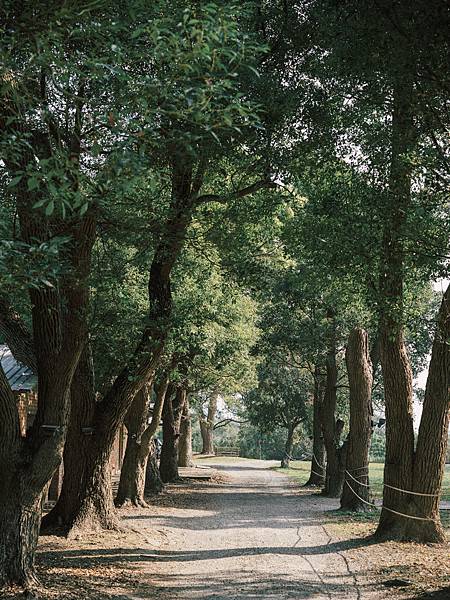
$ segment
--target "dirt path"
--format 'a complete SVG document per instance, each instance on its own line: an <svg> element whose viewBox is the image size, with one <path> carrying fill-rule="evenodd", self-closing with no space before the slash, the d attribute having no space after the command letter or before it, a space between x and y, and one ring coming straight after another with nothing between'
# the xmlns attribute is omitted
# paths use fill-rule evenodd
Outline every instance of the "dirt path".
<svg viewBox="0 0 450 600"><path fill-rule="evenodd" d="M302 600L381 600L385 598L400 600L445 600L450 597L450 563L447 547L389 542L377 543L367 537L374 529L376 523L329 512L338 507L338 500L329 500L299 487L282 474L269 469L270 462L230 459L216 465L224 475L226 482L186 482L170 486L166 493L154 498L150 507L122 509L120 513L126 528L122 531L94 533L70 540L55 536L41 536L37 557L38 572L44 586L39 595L39 600ZM21 591L0 593L1 600L24 600Z"/></svg>
<svg viewBox="0 0 450 600"><path fill-rule="evenodd" d="M326 501L313 495L301 495L284 475L267 469L262 461L246 461L236 465L215 465L227 473L227 483L200 487L189 494L189 508L168 507L152 520L152 526L167 536L163 547L145 553L141 568L151 571L151 579L159 589L168 592L168 598L197 599L207 600L262 599L280 600L310 598L317 600L381 598L380 592L375 595L357 581L345 549L346 544L334 541L318 516L325 508L337 508L337 501ZM129 523L138 529L142 524L130 517ZM136 595L135 600L145 597Z"/></svg>

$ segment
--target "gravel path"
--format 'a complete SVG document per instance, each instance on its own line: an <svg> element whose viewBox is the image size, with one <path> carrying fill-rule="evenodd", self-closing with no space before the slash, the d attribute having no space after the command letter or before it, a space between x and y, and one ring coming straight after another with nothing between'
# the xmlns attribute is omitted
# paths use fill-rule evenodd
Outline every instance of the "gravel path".
<svg viewBox="0 0 450 600"><path fill-rule="evenodd" d="M376 592L357 579L347 552L350 546L331 538L323 522L323 510L337 508L337 501L299 494L294 485L282 474L269 470L263 461L237 461L238 464L211 464L227 474L227 483L200 486L189 494L189 507L169 507L158 511L151 521L151 527L163 534L165 542L156 549L147 549L140 568L145 569L161 594L169 599L236 600L264 599L279 600L313 598L317 600L340 599L344 600L382 598L380 591ZM137 528L144 526L131 518L131 524ZM132 596L137 600L142 596Z"/></svg>

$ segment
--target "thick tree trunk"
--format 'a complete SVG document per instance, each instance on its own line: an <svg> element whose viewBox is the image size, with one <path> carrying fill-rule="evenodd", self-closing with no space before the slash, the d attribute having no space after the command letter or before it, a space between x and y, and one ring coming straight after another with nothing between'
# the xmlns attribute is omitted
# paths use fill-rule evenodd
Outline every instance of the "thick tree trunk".
<svg viewBox="0 0 450 600"><path fill-rule="evenodd" d="M38 583L35 572L34 558L38 540L42 508L42 497L24 497L20 483L16 485L5 487L3 480L0 496L1 505L0 516L0 589L5 585L15 584L27 588L32 588Z"/></svg>
<svg viewBox="0 0 450 600"><path fill-rule="evenodd" d="M340 497L343 485L343 477L344 473L341 464L339 453L340 432L337 426L335 415L336 409L337 380L338 374L336 359L337 348L336 347L336 329L334 313L330 310L328 315L331 321L330 340L326 363L326 383L324 397L322 404L322 424L324 441L327 457L324 494L329 497Z"/></svg>
<svg viewBox="0 0 450 600"><path fill-rule="evenodd" d="M281 468L289 468L290 461L292 456L293 446L293 441L295 429L295 425L290 425L288 428L283 457L281 461Z"/></svg>
<svg viewBox="0 0 450 600"><path fill-rule="evenodd" d="M412 81L407 81L405 73L405 80L397 82L394 92L394 103L392 123L392 147L389 198L383 237L382 271L380 276L380 354L385 394L386 428L386 457L384 475L383 507L376 535L385 538L402 538L406 524L405 518L396 513L407 513L407 497L392 488L411 490L414 453L412 373L404 341L403 326L403 285L404 273L403 228L410 204L411 188L411 165L409 157L414 143L414 128L411 110L413 91Z"/></svg>
<svg viewBox="0 0 450 600"><path fill-rule="evenodd" d="M167 397L164 405L163 416L163 442L160 460L160 473L162 481L165 483L176 481L179 477L178 468L178 453L181 419L183 407L186 399L186 391L182 388L178 386L174 396Z"/></svg>
<svg viewBox="0 0 450 600"><path fill-rule="evenodd" d="M368 339L367 333L363 329L357 328L350 333L347 347L346 356L347 371L350 389L350 430L346 445L346 472L344 485L341 498L341 510L364 511L369 509L369 453L371 430L371 397L373 380L372 375L372 366L369 354Z"/></svg>
<svg viewBox="0 0 450 600"><path fill-rule="evenodd" d="M150 396L147 385L137 394L124 420L128 431L128 437L124 460L122 467L117 495L115 502L116 506L122 506L126 504L145 507L147 505L144 499L148 457L153 447L153 437L159 425L169 380L164 376L161 382L155 386L155 402L152 412L150 407ZM152 417L150 424L147 423L151 411Z"/></svg>
<svg viewBox="0 0 450 600"><path fill-rule="evenodd" d="M34 587L37 580L34 568L34 557L37 543L42 512L42 498L53 475L61 460L64 438L64 427L59 426L52 427L50 435L46 434L47 429L41 427L34 436L35 449L31 444L31 439L21 438L19 419L16 401L3 370L0 365L0 429L1 434L0 459L0 586L16 584L26 588Z"/></svg>
<svg viewBox="0 0 450 600"><path fill-rule="evenodd" d="M192 430L191 417L189 411L189 400L187 397L183 409L180 428L180 436L178 454L178 467L190 467L193 465L192 442Z"/></svg>
<svg viewBox="0 0 450 600"><path fill-rule="evenodd" d="M48 514L44 516L41 527L42 531L55 527L61 528L66 536L70 534L76 520L82 500L81 495L87 483L88 474L93 470L95 434L94 424L96 405L93 365L90 345L87 344L80 358L71 387L71 403L69 429L63 455L64 467L64 474L61 492L56 504ZM109 480L109 464L95 487L95 497L91 504L91 510L98 510L97 515L91 514L90 521L99 523L94 529L102 528L111 529L117 525L113 503L111 482Z"/></svg>
<svg viewBox="0 0 450 600"><path fill-rule="evenodd" d="M322 411L323 389L323 384L319 373L319 369L316 367L314 375L313 415L313 447L311 465L311 470L309 478L304 486L323 486L325 482L325 448L323 438L322 423L321 419Z"/></svg>
<svg viewBox="0 0 450 600"><path fill-rule="evenodd" d="M202 439L202 449L201 454L208 455L215 454L213 436L214 438L214 423L217 410L218 396L219 396L218 392L212 392L209 400L207 418L205 419L202 414L200 417L200 428Z"/></svg>
<svg viewBox="0 0 450 600"><path fill-rule="evenodd" d="M142 435L147 427L150 407L150 395L146 385L136 395L128 411L124 421L128 434L126 448L122 465L117 495L115 501L116 506L122 506L126 504L130 504L134 506L147 506L144 499L145 476L148 453L148 447L143 448L141 442Z"/></svg>
<svg viewBox="0 0 450 600"><path fill-rule="evenodd" d="M404 500L402 512L416 518L403 519L404 528L400 535L402 539L424 543L445 542L446 537L441 524L439 512L439 502L444 471L448 437L450 389L450 285L446 291L440 308L427 381L422 415L414 460L411 491L416 494L407 494L396 491Z"/></svg>

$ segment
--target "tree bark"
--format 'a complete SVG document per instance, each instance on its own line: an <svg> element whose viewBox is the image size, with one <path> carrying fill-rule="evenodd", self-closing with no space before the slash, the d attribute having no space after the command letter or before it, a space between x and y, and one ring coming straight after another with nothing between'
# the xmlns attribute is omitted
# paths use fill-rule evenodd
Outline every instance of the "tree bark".
<svg viewBox="0 0 450 600"><path fill-rule="evenodd" d="M207 416L205 420L204 415L200 415L200 428L202 439L202 449L201 454L210 455L215 454L213 436L215 416L216 416L218 399L219 393L214 391L211 395L209 399Z"/></svg>
<svg viewBox="0 0 450 600"><path fill-rule="evenodd" d="M54 507L42 520L41 530L45 531L54 527L62 528L64 534L69 535L73 527L76 535L75 518L80 509L82 501L81 491L87 484L88 473L93 469L95 424L96 398L94 380L94 370L90 344L87 344L80 358L71 387L71 403L69 428L63 456L64 466L64 474L62 487L60 495ZM97 484L95 490L95 496L91 503L91 511L97 511L90 518L96 528L113 529L118 527L118 522L115 514L112 495L112 487L109 475L109 463Z"/></svg>
<svg viewBox="0 0 450 600"><path fill-rule="evenodd" d="M323 438L321 415L322 415L323 383L318 369L316 366L314 374L313 416L313 454L311 462L311 470L309 478L304 486L323 486L325 482L325 448Z"/></svg>
<svg viewBox="0 0 450 600"><path fill-rule="evenodd" d="M405 73L405 78L395 84L392 123L392 142L388 205L386 211L381 262L383 267L380 276L380 354L385 394L386 430L386 455L384 477L383 507L376 535L385 538L402 538L406 524L405 518L391 511L407 514L407 498L391 488L411 490L414 455L412 372L404 341L403 324L403 291L404 267L403 230L411 199L411 166L409 156L414 144L415 135L412 114L413 85Z"/></svg>
<svg viewBox="0 0 450 600"><path fill-rule="evenodd" d="M159 467L161 478L164 483L172 482L179 479L178 464L178 454L180 431L181 418L184 405L186 398L186 392L184 388L178 387L174 395L168 396L164 405L163 416L163 443L162 447Z"/></svg>
<svg viewBox="0 0 450 600"><path fill-rule="evenodd" d="M333 311L329 311L328 316L331 324L329 346L326 363L326 383L323 402L322 403L322 423L324 443L326 450L327 460L325 478L325 487L322 493L329 497L340 497L343 485L343 472L339 454L340 432L335 418L336 406L337 382L338 372L336 360L337 347L336 336L336 328L335 319Z"/></svg>
<svg viewBox="0 0 450 600"><path fill-rule="evenodd" d="M144 498L148 459L153 446L153 437L159 425L164 404L168 383L167 377L163 377L163 379L155 388L156 395L150 425L148 421L150 410L150 395L147 389L143 389L136 395L124 421L128 431L127 444L122 467L117 495L115 501L116 506L130 505L143 507L147 506Z"/></svg>
<svg viewBox="0 0 450 600"><path fill-rule="evenodd" d="M405 539L420 542L445 542L446 538L440 521L439 503L444 471L448 439L450 390L450 284L444 295L439 312L426 386L422 417L419 430L413 470L413 491L431 495L427 496L411 495L408 499L407 513L427 520L407 519L404 535Z"/></svg>
<svg viewBox="0 0 450 600"><path fill-rule="evenodd" d="M0 332L3 338L16 360L29 368L33 373L37 373L37 365L35 353L33 347L33 339L25 325L20 317L13 308L9 300L3 292L0 296Z"/></svg>
<svg viewBox="0 0 450 600"><path fill-rule="evenodd" d="M147 507L144 498L145 474L149 447L143 448L141 442L142 435L147 427L150 407L150 395L146 385L136 395L128 411L124 421L128 434L126 448L122 465L117 495L115 501L115 506L129 505Z"/></svg>
<svg viewBox="0 0 450 600"><path fill-rule="evenodd" d="M363 329L355 328L350 334L347 346L346 359L348 378L350 390L349 402L350 406L350 430L346 445L346 472L344 485L341 498L341 509L355 511L365 511L369 509L369 477L369 452L371 432L371 398L373 378L368 343L368 335Z"/></svg>
<svg viewBox="0 0 450 600"><path fill-rule="evenodd" d="M71 267L60 281L59 287L30 289L30 298L32 305L33 344L35 355L39 390L37 411L32 427L23 439L16 423L18 419L16 402L2 369L0 377L0 436L2 443L0 454L0 478L2 482L3 494L0 511L0 583L29 587L35 585L34 559L42 511L42 499L48 485L62 458L70 407L69 399L71 382L87 335L86 318L89 294L86 278L90 270L90 257L95 235L95 221L89 210L83 219L71 223L68 228L71 238L64 252L67 262ZM34 215L29 203L34 199L24 192L18 199L22 239L28 243L36 239L46 239L47 224Z"/></svg>
<svg viewBox="0 0 450 600"><path fill-rule="evenodd" d="M180 435L178 457L178 467L189 467L193 466L192 441L192 430L191 417L189 411L189 400L187 397L183 409L180 428Z"/></svg>
<svg viewBox="0 0 450 600"><path fill-rule="evenodd" d="M284 455L281 461L281 468L289 468L290 460L292 455L293 447L293 439L296 425L290 424L287 430L287 435L285 444Z"/></svg>

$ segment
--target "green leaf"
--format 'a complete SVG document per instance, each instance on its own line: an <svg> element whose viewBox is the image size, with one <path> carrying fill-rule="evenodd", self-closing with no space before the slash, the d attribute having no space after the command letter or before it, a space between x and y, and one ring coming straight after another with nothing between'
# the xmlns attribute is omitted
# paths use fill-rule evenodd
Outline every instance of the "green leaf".
<svg viewBox="0 0 450 600"><path fill-rule="evenodd" d="M28 179L27 185L27 189L30 191L32 191L38 188L39 186L39 182L36 178L32 177Z"/></svg>
<svg viewBox="0 0 450 600"><path fill-rule="evenodd" d="M49 216L53 213L54 209L54 202L52 199L48 204L45 209L45 213L48 217Z"/></svg>
<svg viewBox="0 0 450 600"><path fill-rule="evenodd" d="M17 185L21 180L23 176L23 174L22 174L13 178L10 182L8 186L9 187L13 187Z"/></svg>

